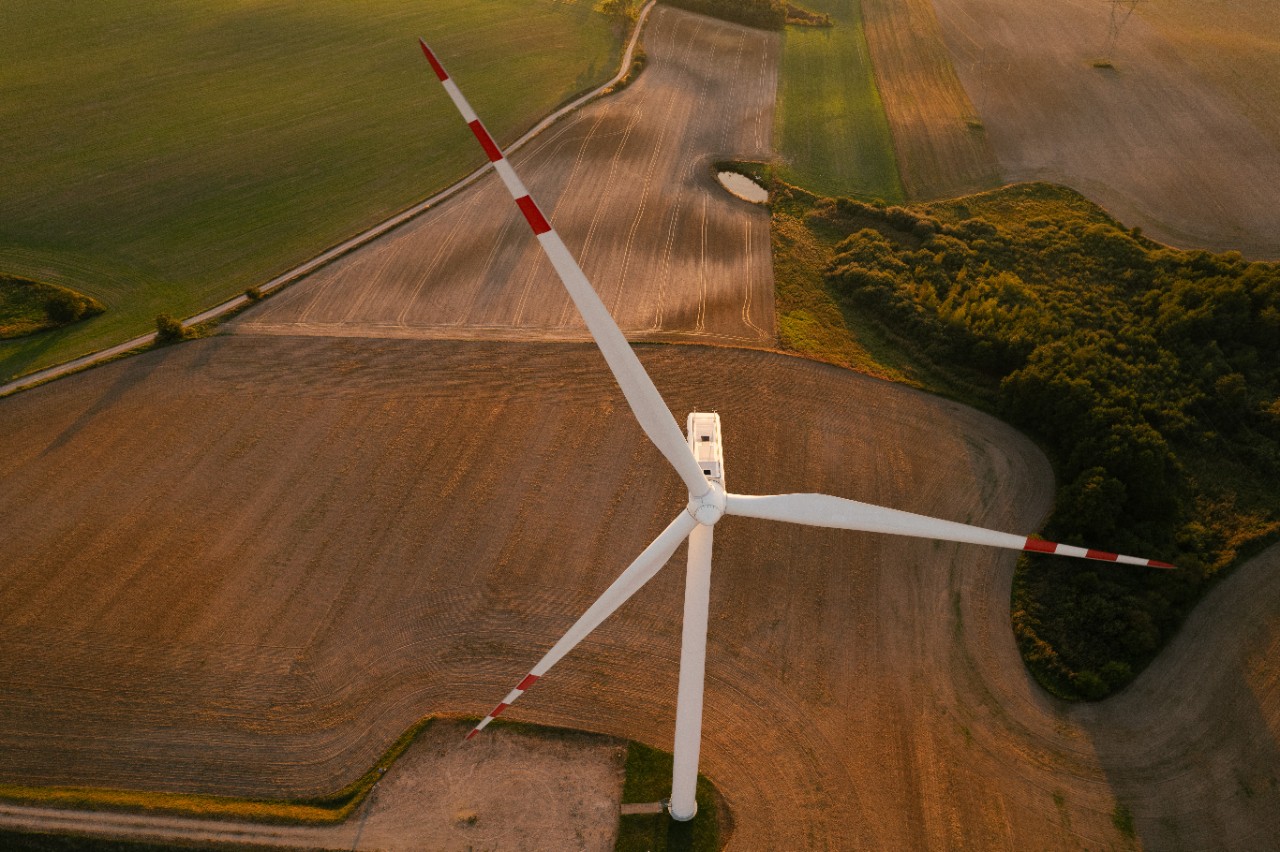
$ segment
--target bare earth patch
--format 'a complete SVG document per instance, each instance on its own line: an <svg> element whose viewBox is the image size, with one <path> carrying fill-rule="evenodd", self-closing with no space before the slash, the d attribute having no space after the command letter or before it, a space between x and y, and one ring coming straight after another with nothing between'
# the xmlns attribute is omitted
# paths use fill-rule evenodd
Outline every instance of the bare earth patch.
<svg viewBox="0 0 1280 852"><path fill-rule="evenodd" d="M933 0L939 20L961 81L978 110L1006 181L1047 180L1070 186L1091 197L1128 225L1141 226L1148 235L1178 246L1240 251L1252 257L1280 257L1280 139L1274 117L1278 85L1273 78L1254 90L1249 81L1275 66L1277 27L1273 3L1248 0L1216 20L1219 29L1190 38L1195 16L1183 4L1148 3L1125 24L1107 67L1094 67L1105 47L1111 5L1093 0L1014 2L1007 0ZM1235 79L1240 58L1251 55L1240 43L1252 40L1265 61ZM1262 32L1252 31L1266 15Z"/></svg>
<svg viewBox="0 0 1280 852"><path fill-rule="evenodd" d="M390 850L448 850L479 849L526 850L611 850L614 846L622 787L625 744L610 738L582 734L542 735L498 727L464 743L469 724L436 723L381 781L361 820L359 848Z"/></svg>

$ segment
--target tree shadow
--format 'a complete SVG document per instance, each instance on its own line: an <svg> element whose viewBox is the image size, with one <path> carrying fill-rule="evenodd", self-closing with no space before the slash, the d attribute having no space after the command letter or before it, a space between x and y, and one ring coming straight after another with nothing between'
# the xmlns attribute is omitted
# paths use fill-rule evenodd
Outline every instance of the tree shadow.
<svg viewBox="0 0 1280 852"><path fill-rule="evenodd" d="M123 363L110 364L89 369L90 375L75 375L56 380L52 384L59 385L63 382L92 382L96 380L106 385L101 393L64 429L40 453L44 457L63 448L100 415L117 404L128 394L143 384L156 368L172 358L176 351L173 347L164 347L129 358Z"/></svg>

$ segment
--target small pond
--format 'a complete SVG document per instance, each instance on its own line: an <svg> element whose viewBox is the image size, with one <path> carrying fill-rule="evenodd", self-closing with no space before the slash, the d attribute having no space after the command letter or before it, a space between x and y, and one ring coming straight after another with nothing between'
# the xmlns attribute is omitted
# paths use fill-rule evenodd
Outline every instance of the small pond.
<svg viewBox="0 0 1280 852"><path fill-rule="evenodd" d="M746 176L731 171L719 171L717 175L719 182L732 194L747 201L755 203L765 203L768 199L768 191Z"/></svg>

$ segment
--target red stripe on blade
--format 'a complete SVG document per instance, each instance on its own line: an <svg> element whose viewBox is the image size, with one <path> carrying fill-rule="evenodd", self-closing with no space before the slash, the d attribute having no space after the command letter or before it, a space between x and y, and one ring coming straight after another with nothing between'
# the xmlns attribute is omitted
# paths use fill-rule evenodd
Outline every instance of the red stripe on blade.
<svg viewBox="0 0 1280 852"><path fill-rule="evenodd" d="M1038 539L1028 538L1023 549L1027 551L1047 553L1055 553L1057 547L1056 543Z"/></svg>
<svg viewBox="0 0 1280 852"><path fill-rule="evenodd" d="M520 682L516 688L521 691L525 691L535 683L538 679L538 675L529 674Z"/></svg>
<svg viewBox="0 0 1280 852"><path fill-rule="evenodd" d="M424 40L420 39L420 44L425 55L439 79L442 82L448 79L448 75L442 66L428 47Z"/></svg>
<svg viewBox="0 0 1280 852"><path fill-rule="evenodd" d="M489 715L492 718L496 717L504 711L509 705L505 703L499 703L495 708Z"/></svg>
<svg viewBox="0 0 1280 852"><path fill-rule="evenodd" d="M1152 560L1147 560L1150 567L1165 569L1174 569L1177 567L1173 564Z"/></svg>
<svg viewBox="0 0 1280 852"><path fill-rule="evenodd" d="M469 123L469 126L485 151L491 162L495 162L499 160L503 159L503 154L479 120L478 119Z"/></svg>
<svg viewBox="0 0 1280 852"><path fill-rule="evenodd" d="M479 732L479 728L473 728L466 736L463 741L468 740L473 738Z"/></svg>
<svg viewBox="0 0 1280 852"><path fill-rule="evenodd" d="M1091 549L1088 549L1086 553L1086 557L1091 559L1105 561L1117 561L1119 555L1115 554Z"/></svg>
<svg viewBox="0 0 1280 852"><path fill-rule="evenodd" d="M540 235L553 230L540 210L530 196L526 195L516 200L518 206L536 235Z"/></svg>

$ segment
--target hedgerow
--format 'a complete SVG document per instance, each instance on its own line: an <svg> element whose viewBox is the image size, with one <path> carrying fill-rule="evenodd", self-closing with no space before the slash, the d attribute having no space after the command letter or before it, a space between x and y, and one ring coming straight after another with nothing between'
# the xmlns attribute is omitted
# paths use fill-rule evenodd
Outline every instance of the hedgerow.
<svg viewBox="0 0 1280 852"><path fill-rule="evenodd" d="M786 23L786 5L778 0L662 0L664 4L758 28L773 30L782 30Z"/></svg>

